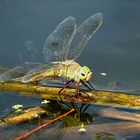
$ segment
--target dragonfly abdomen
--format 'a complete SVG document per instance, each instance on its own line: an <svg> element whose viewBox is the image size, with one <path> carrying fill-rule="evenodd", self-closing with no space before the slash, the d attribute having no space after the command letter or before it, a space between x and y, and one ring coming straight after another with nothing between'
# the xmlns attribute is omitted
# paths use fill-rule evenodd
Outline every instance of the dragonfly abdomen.
<svg viewBox="0 0 140 140"><path fill-rule="evenodd" d="M38 81L39 81L44 78L46 79L49 78L57 77L58 75L59 69L54 67L48 69L46 69L40 72L27 75L26 75L22 78L22 82L25 83L32 83Z"/></svg>
<svg viewBox="0 0 140 140"><path fill-rule="evenodd" d="M59 63L50 67L49 68L37 73L33 73L28 75L26 75L22 78L22 82L25 83L31 83L42 80L43 79L48 79L52 78L50 79L57 77L65 78L74 79L76 81L78 81L79 74L81 67L78 63L74 62L72 62L69 64L68 64L64 62L65 63L61 62L63 63Z"/></svg>

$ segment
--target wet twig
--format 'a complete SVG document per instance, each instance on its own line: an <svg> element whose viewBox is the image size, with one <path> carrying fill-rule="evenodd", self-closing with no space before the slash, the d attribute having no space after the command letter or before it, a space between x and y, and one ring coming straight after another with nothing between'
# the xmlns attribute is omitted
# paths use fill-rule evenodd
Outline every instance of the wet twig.
<svg viewBox="0 0 140 140"><path fill-rule="evenodd" d="M49 113L46 109L39 107L34 107L32 108L24 109L22 113L18 115L18 114L14 116L12 115L7 117L1 118L0 119L0 127L9 125L16 124L31 120L38 118L40 118L41 115Z"/></svg>
<svg viewBox="0 0 140 140"><path fill-rule="evenodd" d="M33 133L43 128L48 125L53 123L58 120L64 117L65 117L71 113L75 111L75 109L71 109L71 110L53 119L44 123L38 127L34 129L19 137L14 140L20 140L24 138L26 138L32 134Z"/></svg>
<svg viewBox="0 0 140 140"><path fill-rule="evenodd" d="M99 91L101 90L93 91L82 91L80 97L84 100L75 100L75 89L67 88L61 93L61 97L63 101L68 102L75 102L93 104L107 106L119 107L128 108L140 108L140 95L123 93L124 92L106 91ZM61 87L53 87L37 85L32 84L28 84L9 82L0 82L0 90L14 91L14 93L28 96L33 96L38 97L49 100L55 100L60 101L60 96L59 98L58 93L61 89Z"/></svg>

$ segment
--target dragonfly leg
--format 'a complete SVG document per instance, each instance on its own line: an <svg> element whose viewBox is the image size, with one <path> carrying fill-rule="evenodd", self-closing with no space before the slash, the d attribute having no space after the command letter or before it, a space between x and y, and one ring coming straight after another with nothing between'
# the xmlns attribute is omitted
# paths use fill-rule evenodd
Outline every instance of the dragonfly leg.
<svg viewBox="0 0 140 140"><path fill-rule="evenodd" d="M86 104L86 106L85 105L84 106L82 106L81 106L80 110L82 113L86 113L85 112L91 104ZM85 106L85 107L84 109L83 107Z"/></svg>
<svg viewBox="0 0 140 140"><path fill-rule="evenodd" d="M63 90L73 83L74 83L74 80L71 80L67 82L64 87L60 90L58 94L59 94L59 97L61 101L61 102L65 103L62 101L62 99L60 95L63 91Z"/></svg>
<svg viewBox="0 0 140 140"><path fill-rule="evenodd" d="M80 83L82 82L78 81L77 83L76 92L76 98L80 97Z"/></svg>
<svg viewBox="0 0 140 140"><path fill-rule="evenodd" d="M92 89L92 90L96 91L96 90L93 86L89 81L86 81L90 86Z"/></svg>
<svg viewBox="0 0 140 140"><path fill-rule="evenodd" d="M83 116L85 113L85 112L90 105L91 104L83 104L83 102L80 108L79 113L80 121L82 121Z"/></svg>
<svg viewBox="0 0 140 140"><path fill-rule="evenodd" d="M80 82L91 91L93 91L94 90L95 92L95 88L93 86L89 81L85 81L81 80Z"/></svg>

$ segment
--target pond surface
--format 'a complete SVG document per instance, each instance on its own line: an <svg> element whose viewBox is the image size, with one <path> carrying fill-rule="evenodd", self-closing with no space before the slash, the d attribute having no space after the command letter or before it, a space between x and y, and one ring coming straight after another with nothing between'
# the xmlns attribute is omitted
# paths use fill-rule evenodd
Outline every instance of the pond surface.
<svg viewBox="0 0 140 140"><path fill-rule="evenodd" d="M56 1L58 0L19 0L0 0L0 66L10 68L21 64L26 61L35 61L45 63L42 53L42 49L44 45L45 41L48 36L62 20L69 16L74 16L76 19L78 25L84 21L88 17L98 12L102 12L104 17L103 24L86 46L84 50L77 60L78 63L82 66L86 65L93 71L94 75L92 82L96 89L115 90L121 90L134 93L140 94L140 79L139 81L140 73L140 46L139 48L140 40L140 1L136 0L119 0L115 1L109 0L76 0L66 1L62 0ZM11 106L18 103L22 104L26 107L35 106L39 105L40 99L36 98L23 97L14 95L10 95L10 93L1 91L0 100L0 116L11 110ZM131 139L139 139L137 134L137 136ZM99 119L99 122L102 122L102 119Z"/></svg>

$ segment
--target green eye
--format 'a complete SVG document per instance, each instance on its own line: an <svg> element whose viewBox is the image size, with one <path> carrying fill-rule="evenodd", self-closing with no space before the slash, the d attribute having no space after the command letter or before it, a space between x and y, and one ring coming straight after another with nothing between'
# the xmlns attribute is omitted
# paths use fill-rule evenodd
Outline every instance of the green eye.
<svg viewBox="0 0 140 140"><path fill-rule="evenodd" d="M85 74L81 73L82 76L85 76Z"/></svg>
<svg viewBox="0 0 140 140"><path fill-rule="evenodd" d="M90 70L87 66L83 66L81 69L80 79L82 80L86 80L89 72L90 72Z"/></svg>

